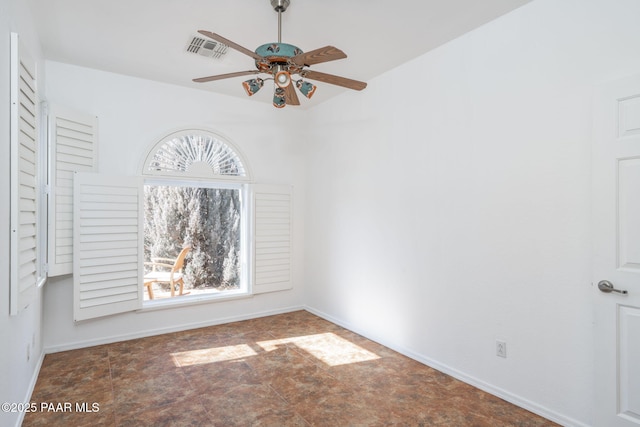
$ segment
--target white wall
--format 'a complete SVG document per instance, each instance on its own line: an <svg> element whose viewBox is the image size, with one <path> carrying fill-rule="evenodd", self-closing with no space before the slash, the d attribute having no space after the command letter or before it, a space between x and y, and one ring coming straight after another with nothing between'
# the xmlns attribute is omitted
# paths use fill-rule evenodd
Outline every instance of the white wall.
<svg viewBox="0 0 640 427"><path fill-rule="evenodd" d="M74 323L72 313L72 276L65 276L51 280L45 288L45 349L51 351L86 346L92 344L222 322L290 310L302 306L303 221L304 189L304 145L299 137L303 115L291 107L280 111L267 104L225 96L53 62L47 62L47 98L50 103L59 104L96 115L99 119L99 172L106 174L135 175L140 173L140 163L150 148L164 136L177 129L187 127L206 127L224 135L242 151L248 161L255 182L294 185L294 286L293 290L259 295L251 298L162 310L127 313L78 323Z"/></svg>
<svg viewBox="0 0 640 427"><path fill-rule="evenodd" d="M15 316L9 316L9 301L10 199L10 81L10 32L17 32L29 53L37 62L40 89L44 81L44 76L39 43L28 12L20 0L0 0L0 101L0 177L0 262L0 327L0 382L0 402L17 403L27 401L35 381L42 358L42 342L41 333L42 313L41 294L25 309ZM0 425L7 426L16 425L22 417L21 413L0 411ZM29 360L27 360L27 348L29 348Z"/></svg>
<svg viewBox="0 0 640 427"><path fill-rule="evenodd" d="M344 95L312 110L308 154L306 225L305 301L311 310L566 425L590 424L592 418L593 360L590 259L590 123L592 86L597 82L640 71L640 28L635 21L640 14L640 2L633 0L538 0L369 82L366 91ZM507 342L508 359L495 357L496 338Z"/></svg>

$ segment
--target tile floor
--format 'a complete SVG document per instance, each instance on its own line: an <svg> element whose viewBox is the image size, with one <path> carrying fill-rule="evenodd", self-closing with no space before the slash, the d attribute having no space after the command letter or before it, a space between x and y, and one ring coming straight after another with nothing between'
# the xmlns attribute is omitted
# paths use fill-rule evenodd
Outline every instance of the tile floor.
<svg viewBox="0 0 640 427"><path fill-rule="evenodd" d="M439 372L303 310L280 315L47 355L45 359L31 400L39 410L25 415L23 426L288 426L550 426L555 424Z"/></svg>

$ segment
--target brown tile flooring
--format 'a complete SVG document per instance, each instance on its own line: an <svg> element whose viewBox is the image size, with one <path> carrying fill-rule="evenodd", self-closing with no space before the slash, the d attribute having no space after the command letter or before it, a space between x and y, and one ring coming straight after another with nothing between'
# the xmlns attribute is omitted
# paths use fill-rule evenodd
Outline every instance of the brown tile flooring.
<svg viewBox="0 0 640 427"><path fill-rule="evenodd" d="M44 361L31 401L44 410L26 414L23 426L340 426L549 426L553 423L439 372L303 310L280 315L47 355ZM83 405L98 412L83 411L75 405Z"/></svg>

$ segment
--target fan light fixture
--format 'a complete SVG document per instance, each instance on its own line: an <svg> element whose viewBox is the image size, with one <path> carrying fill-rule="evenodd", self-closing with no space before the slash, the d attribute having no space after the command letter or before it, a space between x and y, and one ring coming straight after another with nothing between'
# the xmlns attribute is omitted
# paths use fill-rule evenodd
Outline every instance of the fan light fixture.
<svg viewBox="0 0 640 427"><path fill-rule="evenodd" d="M283 89L288 86L289 86L291 82L291 78L290 74L286 71L278 71L275 76L275 81L278 87L283 88Z"/></svg>
<svg viewBox="0 0 640 427"><path fill-rule="evenodd" d="M311 99L311 98L315 92L317 87L311 83L303 81L304 80L299 80L296 82L296 86L303 95L309 99Z"/></svg>
<svg viewBox="0 0 640 427"><path fill-rule="evenodd" d="M264 80L260 78L254 78L256 79L251 79L243 82L242 84L248 96L251 96L258 92L263 86L264 84Z"/></svg>
<svg viewBox="0 0 640 427"><path fill-rule="evenodd" d="M273 101L273 105L277 108L283 108L286 104L286 97L284 89L280 88L281 87L276 87L274 91Z"/></svg>
<svg viewBox="0 0 640 427"><path fill-rule="evenodd" d="M315 85L301 79L309 79L331 84L358 91L362 90L368 85L364 82L308 69L313 65L346 58L347 54L333 46L326 46L305 53L296 46L282 42L281 32L282 28L282 13L286 11L290 4L290 0L270 0L272 7L278 14L278 41L264 44L252 51L228 39L210 31L198 30L199 33L252 58L255 64L256 69L216 75L194 79L192 81L201 83L224 79L264 73L268 75L266 79L254 78L241 82L248 96L252 96L262 88L265 80L274 80L274 86L273 105L279 109L287 105L300 105L296 89L306 97L310 99L317 89ZM300 76L295 81L292 76Z"/></svg>

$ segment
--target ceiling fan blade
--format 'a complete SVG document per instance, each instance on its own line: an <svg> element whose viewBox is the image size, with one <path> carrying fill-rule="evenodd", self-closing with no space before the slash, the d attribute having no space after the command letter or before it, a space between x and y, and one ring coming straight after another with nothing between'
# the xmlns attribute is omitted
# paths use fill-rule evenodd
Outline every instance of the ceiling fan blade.
<svg viewBox="0 0 640 427"><path fill-rule="evenodd" d="M249 71L243 71L217 75L199 78L193 79L193 81L198 83L207 82L224 79L229 78L242 76L256 74L261 72L257 70L251 70Z"/></svg>
<svg viewBox="0 0 640 427"><path fill-rule="evenodd" d="M300 105L299 99L295 91L293 82L292 81L289 85L284 88L286 104L289 105Z"/></svg>
<svg viewBox="0 0 640 427"><path fill-rule="evenodd" d="M228 46L238 51L255 59L261 59L262 57L254 52L227 39L215 33L210 32L205 30L200 30L197 32L219 42Z"/></svg>
<svg viewBox="0 0 640 427"><path fill-rule="evenodd" d="M305 70L300 74L304 77L313 80L321 81L327 83L340 86L351 89L360 91L367 87L367 83L346 78L338 76L310 70Z"/></svg>
<svg viewBox="0 0 640 427"><path fill-rule="evenodd" d="M301 66L305 65L308 66L320 63L346 58L347 56L344 52L337 48L332 46L326 46L321 48L297 55L291 58L292 62Z"/></svg>

